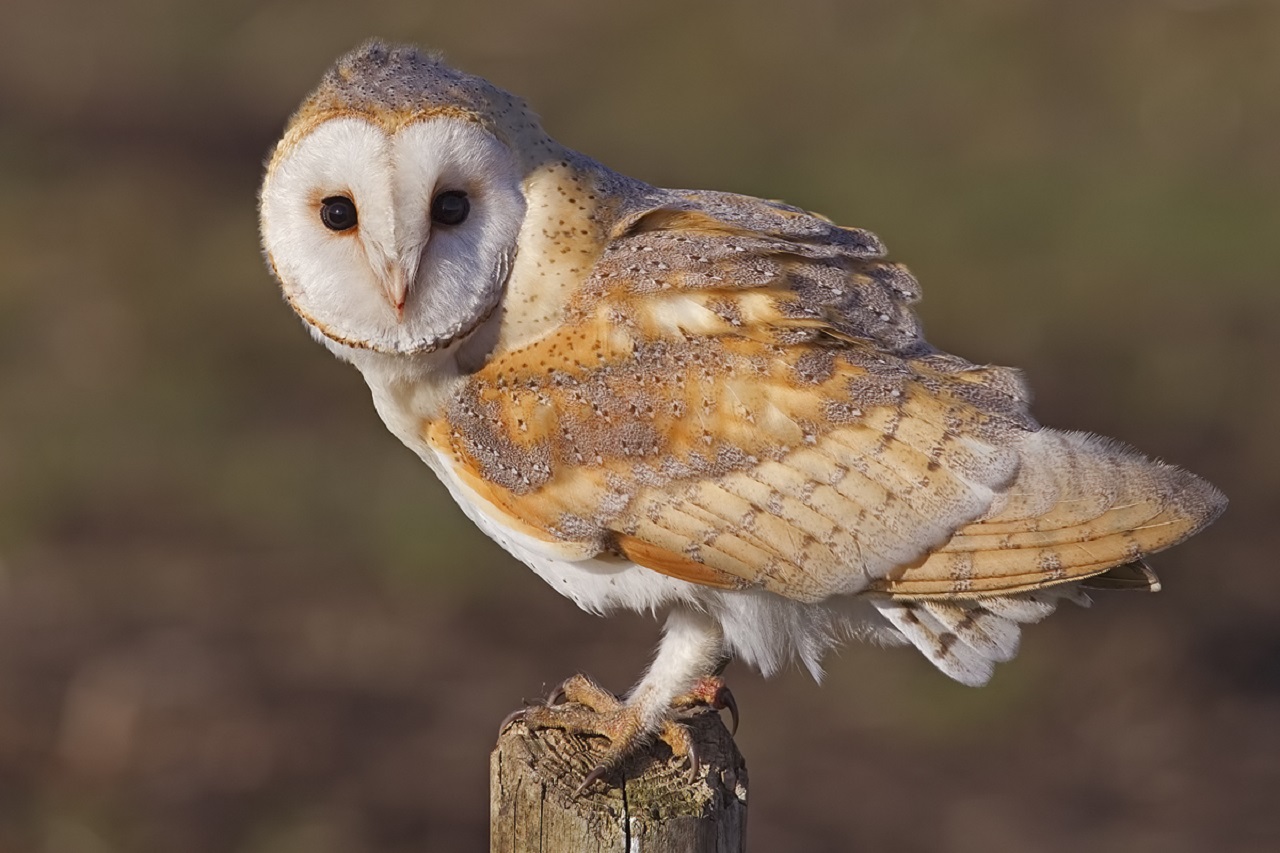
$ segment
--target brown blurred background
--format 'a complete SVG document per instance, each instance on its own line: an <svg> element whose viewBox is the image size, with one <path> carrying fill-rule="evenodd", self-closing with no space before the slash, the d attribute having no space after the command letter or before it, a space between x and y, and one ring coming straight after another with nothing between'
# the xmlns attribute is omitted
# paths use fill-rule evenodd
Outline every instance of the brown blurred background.
<svg viewBox="0 0 1280 853"><path fill-rule="evenodd" d="M752 770L751 840L755 851L1175 851L1280 849L1280 448L1280 147L1280 4L1205 0L1050 2L651 2L194 2L54 0L5 6L0 52L0 852L237 851L267 853L486 849L488 752L503 714L579 668L622 690L640 673L658 631L652 619L586 617L472 529L433 478L378 422L359 375L310 342L260 264L254 198L263 158L289 113L333 58L369 35L420 43L530 99L557 138L653 184L732 190L787 200L877 232L925 284L924 319L932 340L969 358L1025 367L1045 423L1112 434L1210 477L1234 500L1225 518L1203 535L1155 561L1167 587L1159 596L1109 595L1026 632L1022 654L981 691L950 684L915 653L853 646L832 659L822 688L797 671L766 682L739 666L729 671L745 717L738 739Z"/></svg>

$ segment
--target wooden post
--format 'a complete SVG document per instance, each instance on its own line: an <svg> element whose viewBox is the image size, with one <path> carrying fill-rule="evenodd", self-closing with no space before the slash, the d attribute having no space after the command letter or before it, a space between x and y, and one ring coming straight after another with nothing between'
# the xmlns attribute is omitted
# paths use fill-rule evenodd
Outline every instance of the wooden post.
<svg viewBox="0 0 1280 853"><path fill-rule="evenodd" d="M603 740L577 738L553 728L531 732L521 721L513 724L501 735L491 757L491 853L745 853L747 778L744 760L717 715L708 712L688 721L702 766L697 779L691 779L687 762L673 760L668 745L658 742L576 798L573 791L595 765Z"/></svg>

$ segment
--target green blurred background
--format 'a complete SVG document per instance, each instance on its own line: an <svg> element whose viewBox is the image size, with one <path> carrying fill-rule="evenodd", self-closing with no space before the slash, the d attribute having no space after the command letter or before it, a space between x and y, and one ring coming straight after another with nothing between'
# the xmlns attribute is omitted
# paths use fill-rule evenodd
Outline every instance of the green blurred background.
<svg viewBox="0 0 1280 853"><path fill-rule="evenodd" d="M1175 851L1280 849L1280 442L1280 236L1280 5L1269 1L930 2L549 3L53 1L4 6L0 56L0 851L477 851L487 844L487 756L502 715L579 668L622 690L641 671L658 630L650 618L584 616L472 529L429 473L380 426L360 377L310 342L260 263L254 196L264 156L291 110L335 57L370 35L422 44L528 98L557 138L653 184L732 190L785 200L876 231L925 284L922 313L932 341L974 359L1025 367L1044 423L1112 434L1210 477L1234 500L1225 518L1203 535L1155 561L1167 587L1158 597L1114 594L1027 631L1022 654L981 691L950 684L915 653L853 646L831 660L824 687L793 671L767 682L737 666L729 672L745 716L738 739L751 769L753 850Z"/></svg>

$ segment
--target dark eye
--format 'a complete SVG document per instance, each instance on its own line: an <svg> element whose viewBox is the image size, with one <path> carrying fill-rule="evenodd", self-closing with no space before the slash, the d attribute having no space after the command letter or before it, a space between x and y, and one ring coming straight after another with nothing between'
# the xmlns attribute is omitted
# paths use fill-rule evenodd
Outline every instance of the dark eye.
<svg viewBox="0 0 1280 853"><path fill-rule="evenodd" d="M324 225L331 230L340 232L349 230L357 225L357 213L355 203L349 198L342 196L333 196L322 199L320 216Z"/></svg>
<svg viewBox="0 0 1280 853"><path fill-rule="evenodd" d="M439 194L432 200L431 215L433 222L443 225L457 225L463 222L469 214L470 204L466 193L462 191L447 191Z"/></svg>

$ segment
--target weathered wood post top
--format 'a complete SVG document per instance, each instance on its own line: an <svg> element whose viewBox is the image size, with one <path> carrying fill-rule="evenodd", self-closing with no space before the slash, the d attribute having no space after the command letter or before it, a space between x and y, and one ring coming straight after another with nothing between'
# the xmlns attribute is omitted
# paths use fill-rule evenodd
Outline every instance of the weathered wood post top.
<svg viewBox="0 0 1280 853"><path fill-rule="evenodd" d="M742 853L746 850L747 778L745 762L717 714L705 713L687 721L702 765L694 779L686 762L672 759L669 748L659 741L577 797L574 790L596 764L602 739L580 738L555 729L532 731L519 721L502 733L491 756L491 853Z"/></svg>

